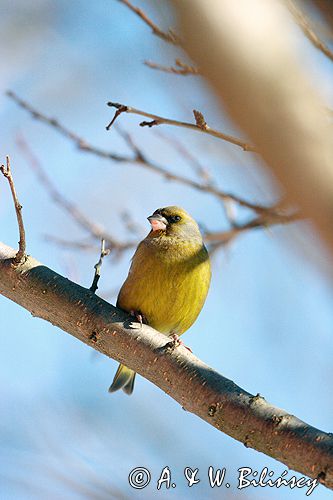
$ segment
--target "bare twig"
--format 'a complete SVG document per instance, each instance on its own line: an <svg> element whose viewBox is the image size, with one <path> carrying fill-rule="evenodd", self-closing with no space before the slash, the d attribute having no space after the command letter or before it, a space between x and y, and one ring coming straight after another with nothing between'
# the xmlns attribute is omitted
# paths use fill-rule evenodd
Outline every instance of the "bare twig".
<svg viewBox="0 0 333 500"><path fill-rule="evenodd" d="M231 200L243 207L247 208L261 214L268 213L276 213L277 207L275 206L267 207L252 203L236 195L220 190L211 184L197 182L181 175L172 173L163 167L147 159L139 148L135 143L131 135L118 127L117 131L122 135L128 146L133 152L136 158L136 162L140 163L148 169L163 176L165 179L177 182L191 187L199 191L209 193L213 195L220 200L224 201L227 200Z"/></svg>
<svg viewBox="0 0 333 500"><path fill-rule="evenodd" d="M268 228L274 225L282 225L301 220L301 215L297 212L289 214L280 214L260 216L252 219L244 224L239 225L234 222L229 230L223 231L206 232L204 236L205 240L214 250L228 244L241 233L243 233L253 229L263 229Z"/></svg>
<svg viewBox="0 0 333 500"><path fill-rule="evenodd" d="M173 30L169 28L167 32L164 31L151 20L146 14L143 10L135 6L128 0L118 0L122 3L128 7L132 11L140 17L152 30L153 34L157 36L163 40L174 45L179 45L180 41L179 37L175 34Z"/></svg>
<svg viewBox="0 0 333 500"><path fill-rule="evenodd" d="M66 198L55 186L51 179L43 168L40 162L21 134L17 140L17 144L26 158L42 186L43 186L50 197L59 207L70 215L76 223L88 232L94 238L99 240L103 239L107 241L109 251L110 250L114 250L118 252L124 251L131 247L133 243L125 242L121 242L116 239L110 234L106 232L104 228L92 221L80 210L76 204Z"/></svg>
<svg viewBox="0 0 333 500"><path fill-rule="evenodd" d="M186 159L188 163L193 169L197 176L203 181L204 185L213 184L212 176L208 169L200 163L197 157L189 151L179 139L174 136L170 136L165 134L158 130L157 133L158 136L173 147L182 157Z"/></svg>
<svg viewBox="0 0 333 500"><path fill-rule="evenodd" d="M202 184L177 174L173 174L166 169L154 163L146 158L129 133L116 126L117 132L121 135L132 152L134 157L125 158L127 162L138 163L154 172L159 174L168 180L172 180L191 187L200 191L210 193L225 203L231 202L254 211L259 215L244 225L240 225L232 221L230 230L220 232L218 231L204 234L204 238L213 249L217 249L233 240L239 234L254 228L267 227L272 225L288 223L301 218L300 214L287 214L277 206L266 207L252 203L232 194L218 190L213 184L207 182L206 178ZM114 250L117 256L123 251L135 247L136 242L132 241L126 242L119 242L111 235L107 233L97 224L88 219L78 208L75 204L64 197L54 185L21 135L18 141L19 146L31 165L40 181L52 199L73 218L73 220L86 230L94 240L105 239L109 249ZM65 136L76 143L78 141L86 143L76 135L69 131L58 122L56 128L53 120L36 111L29 105L11 93L10 95L16 102L31 113L34 118L40 119L59 131L66 130ZM96 245L91 242L81 242L65 240L54 236L47 236L48 240L65 247L96 251ZM111 159L111 153L102 152L93 146L89 146L88 152ZM195 165L198 175L203 175L202 167L196 163ZM196 117L200 121L200 114Z"/></svg>
<svg viewBox="0 0 333 500"><path fill-rule="evenodd" d="M137 224L139 223L133 219L131 214L128 210L123 210L120 214L122 222L123 222L127 230L132 234L141 235L144 231L144 229L141 224Z"/></svg>
<svg viewBox="0 0 333 500"><path fill-rule="evenodd" d="M131 162L131 159L117 154L100 149L91 145L82 138L64 126L57 120L55 118L49 117L42 113L41 113L31 106L25 101L21 99L12 91L7 91L6 95L14 101L22 108L29 112L33 118L46 124L57 130L60 134L73 142L79 150L94 154L99 157L120 162Z"/></svg>
<svg viewBox="0 0 333 500"><path fill-rule="evenodd" d="M310 42L333 62L333 53L314 31L310 25L308 20L304 14L304 13L299 10L295 3L291 0L286 0L288 7L296 22Z"/></svg>
<svg viewBox="0 0 333 500"><path fill-rule="evenodd" d="M64 197L57 189L22 136L20 135L17 141L22 152L26 157L41 183L52 200L60 206L60 208L66 211L78 225L85 229L94 240L106 240L108 247L106 251L108 254L112 249L118 255L124 251L136 247L136 242L132 241L124 242L120 242L113 237L97 224L86 217L73 202ZM230 242L239 234L253 228L267 227L272 225L287 223L300 217L296 215L286 215L278 211L270 213L264 213L260 216L243 225L232 224L232 229L222 232L211 232L203 235L204 237L211 246L215 250ZM96 245L90 242L82 242L66 240L53 236L47 236L48 240L61 246L84 250L95 251ZM134 152L137 152L137 147L132 138L128 133L117 127L118 131ZM124 222L132 234L136 226L127 213L121 213ZM225 198L224 203L230 203L231 199Z"/></svg>
<svg viewBox="0 0 333 500"><path fill-rule="evenodd" d="M22 206L19 202L16 191L14 182L11 171L10 161L10 157L6 155L6 167L3 163L0 167L0 170L4 176L8 181L10 188L15 208L17 220L19 231L19 249L14 258L13 263L17 265L24 261L26 257L26 243L25 232L22 214Z"/></svg>
<svg viewBox="0 0 333 500"><path fill-rule="evenodd" d="M101 241L101 246L100 257L98 261L94 266L95 272L92 284L90 288L90 290L94 293L95 293L98 287L98 282L100 278L100 275L103 258L108 255L109 255L110 251L105 249L105 241L103 238Z"/></svg>
<svg viewBox="0 0 333 500"><path fill-rule="evenodd" d="M77 250L77 249L96 253L98 249L97 243L90 240L88 241L84 240L80 241L74 240L68 240L49 234L44 235L45 240L54 244L61 247Z"/></svg>
<svg viewBox="0 0 333 500"><path fill-rule="evenodd" d="M225 200L223 203L224 212L227 219L232 229L233 228L237 225L237 205L231 200Z"/></svg>
<svg viewBox="0 0 333 500"><path fill-rule="evenodd" d="M200 70L193 66L187 64L176 58L175 62L176 66L167 66L163 65L150 61L144 61L144 64L150 68L153 69L168 73L187 76L188 75L200 75Z"/></svg>
<svg viewBox="0 0 333 500"><path fill-rule="evenodd" d="M160 175L166 179L177 182L204 193L208 193L220 200L232 200L239 205L254 211L260 214L275 214L277 210L277 206L264 206L250 202L236 195L218 189L210 184L197 182L180 175L172 173L165 168L146 158L142 151L134 142L130 134L118 128L116 129L123 137L134 156L122 156L102 150L92 145L88 145L85 141L56 121L37 111L29 104L18 97L12 92L7 92L8 96L14 100L18 105L29 112L33 118L40 120L53 128L77 145L85 143L85 147L81 147L80 149L100 157L118 162L136 163ZM98 239L102 237L108 238L102 233Z"/></svg>
<svg viewBox="0 0 333 500"><path fill-rule="evenodd" d="M301 215L296 212L289 214L284 214L268 215L254 218L243 224L238 224L232 221L230 229L222 231L203 231L203 237L209 248L210 252L214 252L222 247L224 247L232 242L239 235L253 229L267 229L273 226L288 224L302 219ZM75 250L79 249L85 251L96 251L96 244L89 241L80 241L66 240L54 236L46 235L47 240L57 245ZM134 248L138 244L135 242L128 244L130 248ZM119 256L119 252L115 254Z"/></svg>
<svg viewBox="0 0 333 500"><path fill-rule="evenodd" d="M153 114L131 107L119 103L111 102L107 102L108 106L116 108L116 112L111 122L107 125L106 129L109 130L119 115L125 112L126 113L134 114L147 117L152 119L152 121L144 121L140 123L140 126L146 126L150 127L162 124L170 125L185 128L202 132L233 144L241 148L245 151L257 152L254 146L230 135L225 134L210 127L205 123L204 127L197 123L184 122L163 117ZM203 117L201 113L195 110L195 114L199 113Z"/></svg>

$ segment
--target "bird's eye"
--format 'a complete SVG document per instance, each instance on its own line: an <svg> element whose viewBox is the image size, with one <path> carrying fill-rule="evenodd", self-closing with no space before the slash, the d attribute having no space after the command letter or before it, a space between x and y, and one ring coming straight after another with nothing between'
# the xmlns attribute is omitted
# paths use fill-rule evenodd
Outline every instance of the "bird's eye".
<svg viewBox="0 0 333 500"><path fill-rule="evenodd" d="M169 222L172 223L173 223L177 222L181 220L181 217L177 215L176 216L172 216L169 218Z"/></svg>

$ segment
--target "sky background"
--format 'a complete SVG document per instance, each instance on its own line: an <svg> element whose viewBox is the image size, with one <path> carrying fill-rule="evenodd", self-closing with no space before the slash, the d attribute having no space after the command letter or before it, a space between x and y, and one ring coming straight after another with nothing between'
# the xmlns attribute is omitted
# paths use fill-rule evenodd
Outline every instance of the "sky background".
<svg viewBox="0 0 333 500"><path fill-rule="evenodd" d="M142 64L146 58L169 66L180 53L152 35L148 27L118 1L6 0L0 1L0 116L2 124L0 138L1 162L9 153L25 221L28 253L60 273L89 288L99 250L81 251L54 244L47 235L73 242L87 240L87 235L50 197L38 181L18 142L24 140L59 190L93 220L122 241L142 239L149 230L146 219L158 206L183 205L204 228L219 230L228 227L222 205L211 196L166 180L138 165L112 162L78 151L73 144L46 125L35 121L4 94L9 88L44 113L55 118L94 145L121 154L131 153L115 129L104 130L114 113L105 104L110 100L181 120L192 120L192 109L201 110L210 126L241 136L218 105L207 84L198 77L184 77L155 72ZM149 382L138 376L132 397L120 392L110 395L107 390L118 365L46 322L36 318L4 297L0 297L0 408L0 499L161 498L221 498L221 489L208 487L207 467L226 467L231 489L223 487L223 499L304 499L306 490L237 489L237 468L247 466L260 472L266 466L278 476L285 470L284 465L242 445L190 414ZM333 286L316 263L327 259L316 234L305 222L291 225L246 233L213 256L213 277L209 296L200 317L183 339L202 360L251 393L260 393L269 401L324 431L332 431L333 407L332 389L333 317ZM256 163L254 156L219 140L190 131L167 127L139 128L140 117L124 114L117 123L133 137L147 157L172 171L197 180L194 170L166 139L176 137L207 168L218 187L263 205L277 199L280 193L269 173ZM309 78L332 107L331 64L302 37L299 30L290 23L291 39L306 67L311 69ZM132 251L116 259L112 255L104 260L99 294L114 303L119 288L126 277ZM14 211L5 180L0 178L0 240L15 247L18 237ZM165 29L174 23L168 2L136 1ZM130 488L127 474L138 465L151 470L151 485L141 491ZM156 491L157 481L163 468L169 465L176 488ZM182 472L186 466L199 469L200 483L188 489ZM330 491L320 486L310 496L316 500L330 498ZM128 211L138 230L129 232L121 214Z"/></svg>

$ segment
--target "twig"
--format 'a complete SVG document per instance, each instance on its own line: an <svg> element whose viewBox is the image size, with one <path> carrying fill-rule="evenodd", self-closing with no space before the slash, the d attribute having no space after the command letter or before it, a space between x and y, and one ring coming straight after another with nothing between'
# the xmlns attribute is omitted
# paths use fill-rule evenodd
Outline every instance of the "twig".
<svg viewBox="0 0 333 500"><path fill-rule="evenodd" d="M83 227L94 239L106 241L108 246L106 252L115 251L117 255L124 251L135 247L136 242L119 242L98 225L87 218L78 208L74 203L63 196L57 189L26 142L21 134L17 140L18 145L22 152L27 158L38 179L44 187L46 191L53 201L59 205L61 209L65 210L79 226ZM296 216L285 215L280 212L266 213L243 225L232 224L232 229L222 232L212 232L204 234L205 240L210 244L212 248L217 249L225 245L235 238L240 233L253 228L267 227L271 225L291 222L296 219ZM48 240L64 247L69 247L77 249L95 251L95 245L89 242L81 242L66 240L52 236L47 236ZM130 135L119 127L117 129L131 149L137 153L137 147ZM123 220L127 227L132 233L136 226L127 213L121 213ZM230 199L224 199L224 203L230 202ZM181 147L180 143L176 143L176 147ZM190 156L193 162L195 159Z"/></svg>
<svg viewBox="0 0 333 500"><path fill-rule="evenodd" d="M135 161L141 164L150 170L163 176L165 179L177 182L191 187L202 192L210 193L220 200L224 201L227 200L231 200L244 207L254 211L260 214L269 213L276 213L277 207L275 206L267 207L252 203L234 194L222 191L210 184L197 182L181 175L172 173L163 167L147 159L139 148L135 143L131 135L118 127L117 130L125 140L128 146L133 152L135 156Z"/></svg>
<svg viewBox="0 0 333 500"><path fill-rule="evenodd" d="M166 66L150 61L144 61L144 64L150 68L153 69L168 73L187 76L188 75L200 75L200 70L193 66L184 63L177 58L175 62L176 66Z"/></svg>
<svg viewBox="0 0 333 500"><path fill-rule="evenodd" d="M231 228L233 228L238 225L237 224L237 220L236 216L237 212L237 207L235 203L231 200L225 200L223 203L223 207L226 218L228 221Z"/></svg>
<svg viewBox="0 0 333 500"><path fill-rule="evenodd" d="M333 62L333 53L327 46L319 37L313 30L308 21L305 15L300 11L292 0L287 0L287 5L296 22L303 32L304 34L314 46L330 59Z"/></svg>
<svg viewBox="0 0 333 500"><path fill-rule="evenodd" d="M11 171L10 161L10 157L6 155L6 167L3 163L0 167L0 170L4 176L8 181L10 188L15 208L17 220L19 231L19 248L13 261L14 264L17 265L24 261L26 257L26 243L25 232L22 214L22 206L19 202L16 191L14 182Z"/></svg>
<svg viewBox="0 0 333 500"><path fill-rule="evenodd" d="M122 222L123 222L127 230L132 234L141 235L144 230L144 229L141 224L139 224L132 218L131 213L126 210L123 210L120 214Z"/></svg>
<svg viewBox="0 0 333 500"><path fill-rule="evenodd" d="M101 241L101 248L99 261L94 265L95 272L92 284L90 288L90 290L94 293L95 293L98 287L98 282L100 278L100 275L103 258L108 255L109 255L110 251L111 250L105 250L105 241L103 238Z"/></svg>
<svg viewBox="0 0 333 500"><path fill-rule="evenodd" d="M142 19L152 30L153 34L157 36L163 40L174 45L180 45L180 41L179 37L175 34L173 30L169 28L167 32L164 31L158 26L147 16L143 10L135 6L128 0L118 0L125 5Z"/></svg>
<svg viewBox="0 0 333 500"><path fill-rule="evenodd" d="M45 240L59 246L67 248L83 250L83 251L87 251L96 253L97 250L98 252L98 248L97 244L90 241L85 241L67 240L53 235L47 234L44 235Z"/></svg>
<svg viewBox="0 0 333 500"><path fill-rule="evenodd" d="M40 182L50 197L61 209L65 211L74 219L77 224L87 231L94 238L99 240L102 239L106 240L108 244L109 250L116 250L118 253L132 247L132 243L126 242L122 243L109 234L99 225L92 221L84 214L81 211L76 204L66 198L55 186L53 182L44 169L36 156L32 151L21 134L17 139L17 143L22 153L23 153Z"/></svg>
<svg viewBox="0 0 333 500"><path fill-rule="evenodd" d="M182 157L186 159L189 164L193 169L197 176L203 181L204 185L213 184L212 180L212 176L208 169L201 164L198 160L197 157L188 150L181 141L179 141L176 137L167 135L158 130L157 133L158 136L173 147Z"/></svg>
<svg viewBox="0 0 333 500"><path fill-rule="evenodd" d="M296 212L291 214L277 214L273 216L268 215L254 218L244 224L237 224L236 222L232 222L230 229L222 231L203 231L203 238L208 246L211 253L229 244L239 235L253 229L267 229L273 226L288 224L302 219L301 215ZM86 251L96 251L96 245L90 242L65 240L54 236L46 235L46 239L57 245L64 247ZM128 246L133 248L138 244L134 242L133 243Z"/></svg>
<svg viewBox="0 0 333 500"><path fill-rule="evenodd" d="M239 225L234 222L229 230L223 231L206 232L204 236L206 242L211 245L214 250L229 243L237 236L241 233L254 229L262 229L268 228L274 225L282 225L301 220L302 218L298 211L290 214L286 214L280 213L280 214L260 216L252 219L244 224Z"/></svg>
<svg viewBox="0 0 333 500"><path fill-rule="evenodd" d="M73 142L78 148L78 149L95 155L103 158L120 162L124 162L131 161L131 159L117 154L100 149L91 145L75 133L64 126L55 118L49 117L42 113L41 113L31 106L25 101L21 99L12 91L7 91L6 95L14 101L22 108L29 112L33 118L45 123L55 129L62 135Z"/></svg>
<svg viewBox="0 0 333 500"><path fill-rule="evenodd" d="M64 127L58 122L37 111L29 104L18 97L12 92L7 92L7 95L17 103L21 107L29 112L32 117L47 124L76 144L86 144L81 149L102 158L118 162L135 163L140 165L162 176L167 180L175 181L199 191L211 194L220 200L232 200L239 205L253 210L259 214L263 214L276 213L276 206L266 207L258 204L252 203L234 194L222 191L209 184L197 182L180 175L171 173L165 168L146 158L142 151L134 142L130 134L118 128L116 129L122 136L133 153L133 156L122 156L102 150L100 148L90 145L84 140ZM101 235L106 239L105 235Z"/></svg>
<svg viewBox="0 0 333 500"><path fill-rule="evenodd" d="M230 135L225 134L209 127L206 123L204 127L197 123L192 123L175 120L163 117L153 114L131 107L118 103L112 102L108 102L107 105L113 107L117 110L111 122L107 125L106 129L109 130L119 115L125 112L126 113L134 114L147 117L152 119L152 121L144 121L139 124L143 127L146 126L150 127L162 124L170 125L185 128L202 132L233 144L241 148L245 151L257 152L254 146ZM204 122L202 113L195 110L194 113L196 117L199 112Z"/></svg>

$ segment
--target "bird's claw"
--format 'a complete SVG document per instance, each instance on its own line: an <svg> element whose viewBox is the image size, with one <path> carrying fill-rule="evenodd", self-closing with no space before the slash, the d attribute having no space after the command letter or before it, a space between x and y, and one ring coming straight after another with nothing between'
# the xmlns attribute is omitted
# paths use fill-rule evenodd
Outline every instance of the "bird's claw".
<svg viewBox="0 0 333 500"><path fill-rule="evenodd" d="M147 321L145 317L141 312L142 311L135 310L131 310L130 313L130 315L134 317L140 325L140 327L141 329L143 324L147 324Z"/></svg>
<svg viewBox="0 0 333 500"><path fill-rule="evenodd" d="M169 345L172 349L181 345L191 352L191 353L193 352L190 347L186 346L182 340L181 340L177 334L173 333L174 334L170 335L171 339L172 339L170 343L169 341Z"/></svg>

